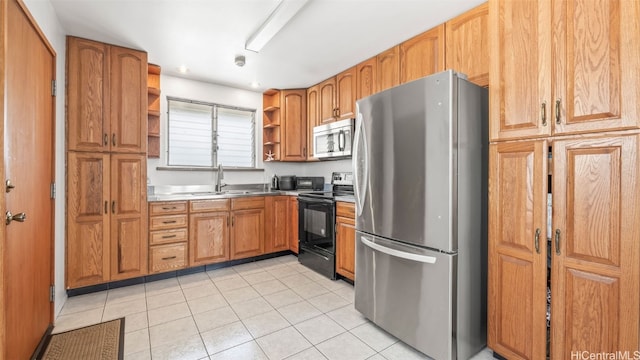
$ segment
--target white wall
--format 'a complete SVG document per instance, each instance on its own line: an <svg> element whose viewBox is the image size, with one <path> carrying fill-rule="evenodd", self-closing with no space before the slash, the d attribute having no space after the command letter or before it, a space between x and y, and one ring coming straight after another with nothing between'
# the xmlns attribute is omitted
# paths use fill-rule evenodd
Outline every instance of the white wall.
<svg viewBox="0 0 640 360"><path fill-rule="evenodd" d="M161 159L148 159L148 175L151 185L194 185L213 184L216 175L214 171L182 171L156 170L160 166L166 166L167 136L167 96L176 97L241 107L256 109L256 149L258 161L257 167L265 171L240 171L226 170L224 182L228 184L245 184L269 182L272 175L324 176L325 182L329 182L332 171L351 171L351 160L329 161L314 163L302 163L262 162L262 93L170 76L162 74L161 79Z"/></svg>
<svg viewBox="0 0 640 360"><path fill-rule="evenodd" d="M55 158L55 178L57 189L57 194L55 202L55 244L54 248L55 256L55 280L56 290L54 307L55 315L59 313L67 298L65 288L65 172L65 64L66 44L65 31L59 22L56 14L50 2L39 0L24 0L24 2L48 40L54 48L56 53L56 71L57 89L55 123L55 137L56 141Z"/></svg>

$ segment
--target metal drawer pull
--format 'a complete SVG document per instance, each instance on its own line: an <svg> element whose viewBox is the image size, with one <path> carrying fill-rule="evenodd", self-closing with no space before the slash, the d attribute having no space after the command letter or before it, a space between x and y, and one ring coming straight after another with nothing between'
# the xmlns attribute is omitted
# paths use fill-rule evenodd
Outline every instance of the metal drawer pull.
<svg viewBox="0 0 640 360"><path fill-rule="evenodd" d="M103 140L104 142L104 146L107 146L108 144L108 134L106 133L105 132Z"/></svg>
<svg viewBox="0 0 640 360"><path fill-rule="evenodd" d="M546 106L546 102L543 102L541 105L541 115L542 125L545 126L547 125Z"/></svg>
<svg viewBox="0 0 640 360"><path fill-rule="evenodd" d="M104 208L104 213L107 214L108 212L108 201L105 201Z"/></svg>
<svg viewBox="0 0 640 360"><path fill-rule="evenodd" d="M174 210L178 208L175 206L171 206L173 207L162 207L163 210Z"/></svg>
<svg viewBox="0 0 640 360"><path fill-rule="evenodd" d="M540 254L539 240L541 231L540 228L537 228L535 232L534 240L535 250L536 248L536 253Z"/></svg>
<svg viewBox="0 0 640 360"><path fill-rule="evenodd" d="M555 103L555 120L556 124L560 124L561 122L560 111L560 107L561 103L560 99L557 99Z"/></svg>
<svg viewBox="0 0 640 360"><path fill-rule="evenodd" d="M169 220L171 221L167 220L169 221L163 221L163 224L172 224L178 222L175 220Z"/></svg>
<svg viewBox="0 0 640 360"><path fill-rule="evenodd" d="M170 256L168 257L163 257L162 260L170 260L175 259L178 257L176 256Z"/></svg>
<svg viewBox="0 0 640 360"><path fill-rule="evenodd" d="M555 234L555 240L556 254L559 255L561 254L560 247L560 236L561 232L560 229L556 229Z"/></svg>
<svg viewBox="0 0 640 360"><path fill-rule="evenodd" d="M363 237L360 238L363 244L373 249L388 255L408 260L414 261L431 264L435 264L437 259L435 257L429 256L410 253L389 248L375 243Z"/></svg>
<svg viewBox="0 0 640 360"><path fill-rule="evenodd" d="M112 201L111 209L113 214L115 214L116 202L114 201Z"/></svg>
<svg viewBox="0 0 640 360"><path fill-rule="evenodd" d="M172 235L165 235L161 237L164 239L166 239L178 237L176 236L178 235L174 234Z"/></svg>
<svg viewBox="0 0 640 360"><path fill-rule="evenodd" d="M116 134L114 133L112 137L112 145L115 146L116 146Z"/></svg>

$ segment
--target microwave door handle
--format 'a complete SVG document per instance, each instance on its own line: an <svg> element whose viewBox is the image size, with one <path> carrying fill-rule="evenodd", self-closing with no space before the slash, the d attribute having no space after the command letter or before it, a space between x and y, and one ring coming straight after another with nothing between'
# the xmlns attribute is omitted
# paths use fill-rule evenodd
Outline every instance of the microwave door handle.
<svg viewBox="0 0 640 360"><path fill-rule="evenodd" d="M341 152L345 150L346 141L345 132L344 130L340 130L338 136L338 143L339 151L341 151Z"/></svg>

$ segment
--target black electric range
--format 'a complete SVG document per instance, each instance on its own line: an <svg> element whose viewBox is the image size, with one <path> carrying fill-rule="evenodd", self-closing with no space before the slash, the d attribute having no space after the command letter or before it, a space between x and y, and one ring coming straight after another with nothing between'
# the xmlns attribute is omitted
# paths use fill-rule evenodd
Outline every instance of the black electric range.
<svg viewBox="0 0 640 360"><path fill-rule="evenodd" d="M353 196L352 173L332 173L332 191L317 191L300 193L298 197L299 221L299 253L298 258L300 263L332 279L336 279L335 266L335 200L345 196Z"/></svg>

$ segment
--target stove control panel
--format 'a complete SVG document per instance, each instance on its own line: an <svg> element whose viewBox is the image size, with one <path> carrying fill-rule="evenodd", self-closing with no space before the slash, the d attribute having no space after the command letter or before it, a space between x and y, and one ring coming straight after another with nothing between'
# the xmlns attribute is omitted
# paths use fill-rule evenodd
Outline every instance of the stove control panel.
<svg viewBox="0 0 640 360"><path fill-rule="evenodd" d="M334 185L353 185L353 173L351 172L336 172L332 173L332 178L331 183Z"/></svg>

